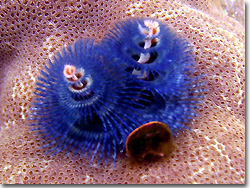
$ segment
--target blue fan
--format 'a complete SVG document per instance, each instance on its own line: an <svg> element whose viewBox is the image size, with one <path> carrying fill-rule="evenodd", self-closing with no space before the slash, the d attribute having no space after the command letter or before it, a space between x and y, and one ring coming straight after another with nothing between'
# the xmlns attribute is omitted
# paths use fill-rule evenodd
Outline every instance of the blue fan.
<svg viewBox="0 0 250 188"><path fill-rule="evenodd" d="M189 128L183 125L196 115L194 110L203 96L201 86L204 84L199 82L200 77L194 78L191 76L195 73L194 64L194 58L192 54L192 49L189 43L173 31L164 23L156 19L150 18L134 18L118 23L103 40L100 44L108 53L105 53L116 59L123 66L123 70L140 82L143 87L141 92L149 95L144 98L151 102L145 103L141 101L139 102L147 106L137 110L141 125L151 121L160 121L167 124L175 135L181 128Z"/></svg>
<svg viewBox="0 0 250 188"><path fill-rule="evenodd" d="M78 41L74 44L63 49L50 60L38 78L32 110L31 119L35 121L33 130L49 142L42 147L47 149L47 153L54 155L62 151L86 154L91 157L90 164L97 157L99 162L104 158L106 165L111 157L115 163L117 152L122 152L127 138L130 133L141 125L153 121L159 121L167 124L175 136L179 130L189 129L185 124L196 116L195 110L200 102L204 91L201 86L205 83L200 82L200 77L194 78L194 58L189 43L170 29L165 23L153 18L135 18L118 23L101 42L95 45L93 40L87 39Z"/></svg>
<svg viewBox="0 0 250 188"><path fill-rule="evenodd" d="M63 49L61 53L58 53L45 69L41 71L41 75L38 79L32 111L31 118L38 121L31 126L35 126L34 130L38 131L38 134L42 134L44 138L51 142L43 146L52 148L46 152L56 154L63 150L71 151L72 149L76 153L88 153L91 158L91 163L99 151L99 162L104 157L106 158L105 163L112 156L113 160L115 161L117 151L122 152L127 135L138 126L133 115L134 108L131 104L135 104L143 98L143 94L138 87L138 83L135 88L135 81L126 74L114 61L114 59L103 59L102 53L99 48L94 46L92 40L80 40L73 45Z"/></svg>

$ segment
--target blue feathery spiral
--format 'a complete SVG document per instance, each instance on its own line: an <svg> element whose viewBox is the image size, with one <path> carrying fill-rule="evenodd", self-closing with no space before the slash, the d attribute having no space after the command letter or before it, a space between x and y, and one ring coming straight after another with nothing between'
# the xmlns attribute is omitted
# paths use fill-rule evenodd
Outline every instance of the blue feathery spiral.
<svg viewBox="0 0 250 188"><path fill-rule="evenodd" d="M107 50L110 49L110 54L121 59L125 64L126 70L131 72L134 71L140 71L143 75L144 71L147 75L147 79L152 79L152 77L156 77L160 74L164 73L168 68L168 63L170 63L176 59L178 59L178 50L174 43L175 33L168 27L163 23L155 19L135 18L118 23L110 32L104 39L102 44ZM141 31L146 29L144 22L145 20L156 21L159 23L160 32L154 36L149 36ZM149 54L149 58L143 63L137 63L140 58L141 54ZM145 49L146 40L150 38L152 44Z"/></svg>
<svg viewBox="0 0 250 188"><path fill-rule="evenodd" d="M122 68L136 79L134 80L140 80L143 86L142 93L147 93L149 96L145 98L149 101L144 108L138 108L137 112L139 117L137 120L144 124L150 121L160 121L167 124L170 128L174 135L180 130L187 128L184 124L195 116L196 103L199 103L202 96L202 91L200 87L203 83L197 83L200 77L196 78L191 77L195 73L194 64L194 56L191 54L192 50L189 43L173 31L164 23L158 20L151 18L135 18L118 23L103 40L101 44L115 59L124 67Z"/></svg>
<svg viewBox="0 0 250 188"><path fill-rule="evenodd" d="M31 119L36 121L33 131L37 131L47 140L51 142L43 147L51 146L47 153L53 152L53 156L63 150L71 151L72 149L76 153L87 153L91 156L91 163L99 151L99 163L102 158L106 158L105 164L111 156L115 162L117 151L122 152L127 135L132 131L139 126L135 119L133 112L138 105L144 108L143 104L137 102L145 99L144 95L141 91L141 86L124 72L113 59L108 58L104 59L102 53L98 47L94 46L92 40L80 40L73 45L63 49L61 53L57 53L54 57L53 62L49 59L49 65L44 67L46 69L41 71L41 75L38 79L32 111ZM66 78L64 74L65 66L76 67L75 77Z"/></svg>
<svg viewBox="0 0 250 188"><path fill-rule="evenodd" d="M117 24L99 44L95 45L93 40L79 40L74 45L63 48L62 52L56 54L41 73L36 84L37 86L33 103L31 119L37 121L31 126L50 143L43 146L45 148L50 147L46 153L56 154L64 150L91 156L90 164L95 158L99 158L98 163L104 158L106 165L110 157L115 162L117 152L122 152L127 138L130 133L141 125L153 121L159 121L167 124L175 136L183 128L190 129L184 125L196 116L195 109L203 96L201 87L204 83L199 82L200 77L194 78L194 57L189 43L170 29L165 23L153 18L134 18Z"/></svg>

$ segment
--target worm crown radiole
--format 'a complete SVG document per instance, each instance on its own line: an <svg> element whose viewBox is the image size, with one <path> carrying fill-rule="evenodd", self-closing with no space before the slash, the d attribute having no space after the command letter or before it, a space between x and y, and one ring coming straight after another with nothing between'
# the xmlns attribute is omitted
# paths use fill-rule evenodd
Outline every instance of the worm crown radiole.
<svg viewBox="0 0 250 188"><path fill-rule="evenodd" d="M75 150L75 153L88 154L93 162L94 158L99 158L98 162L104 158L106 164L111 157L115 163L117 151L122 152L125 146L126 139L130 133L141 125L154 121L162 122L168 125L173 135L177 134L179 130L188 129L185 123L191 121L196 115L195 111L196 105L202 97L202 91L199 87L203 84L195 83L199 78L190 77L195 71L193 66L194 60L189 43L170 29L167 25L158 20L149 18L137 18L118 23L102 41L94 45L94 41L90 39L79 40L75 44L65 47L50 60L38 78L31 118L36 121L32 130L36 131L50 142L43 147L52 147L46 152L55 154L63 150L70 151Z"/></svg>
<svg viewBox="0 0 250 188"><path fill-rule="evenodd" d="M92 154L91 162L98 151L102 151L99 156L100 161L104 156L107 162L111 155L115 161L116 151L122 151L126 137L130 132L138 126L133 115L134 108L131 103L136 105L138 100L140 100L141 89L136 88L132 83L135 81L130 77L117 65L112 65L114 59L103 59L101 50L93 45L93 41L89 40L81 40L72 45L63 49L61 53L55 55L53 61L49 61L49 65L45 66L45 70L41 71L41 75L38 79L33 105L31 119L38 121L33 125L35 130L50 142L43 147L51 146L52 148L46 152L55 154L63 150L79 152L83 154L86 153Z"/></svg>

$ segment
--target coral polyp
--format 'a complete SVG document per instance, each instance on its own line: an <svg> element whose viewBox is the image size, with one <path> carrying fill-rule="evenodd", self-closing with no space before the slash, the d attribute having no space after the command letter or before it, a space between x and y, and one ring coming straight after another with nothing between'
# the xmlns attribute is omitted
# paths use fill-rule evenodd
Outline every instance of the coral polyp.
<svg viewBox="0 0 250 188"><path fill-rule="evenodd" d="M99 156L99 161L105 157L107 162L110 157L115 161L117 151L122 152L127 135L136 128L132 114L133 108L130 104L133 96L134 103L139 99L141 91L137 89L132 95L130 91L134 86L128 83L133 82L121 68L115 65L111 65L114 59L103 59L101 51L94 45L92 40L80 40L73 45L63 48L62 52L55 55L52 61L50 59L48 65L41 71L41 75L38 79L32 110L31 119L37 121L31 125L35 127L32 130L36 131L44 137L49 143L42 147L50 147L47 153L56 154L63 150L70 151L75 149L74 153L78 153L82 154L87 153L92 156L91 163L99 150L100 152Z"/></svg>

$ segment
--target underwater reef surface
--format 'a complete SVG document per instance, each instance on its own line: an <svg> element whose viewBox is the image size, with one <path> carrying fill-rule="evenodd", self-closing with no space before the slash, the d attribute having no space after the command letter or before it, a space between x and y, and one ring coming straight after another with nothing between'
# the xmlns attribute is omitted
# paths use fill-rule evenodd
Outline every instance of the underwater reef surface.
<svg viewBox="0 0 250 188"><path fill-rule="evenodd" d="M126 184L131 183L190 184L194 183L211 184L245 184L245 31L243 23L244 18L233 16L242 14L241 9L237 9L239 14L231 13L223 1L204 0L194 1L183 0L177 1L150 0L135 1L131 0L127 1L104 1L100 0L86 1L77 0L67 1L0 1L0 8L0 112L0 183L6 184L11 183L29 184L34 183L73 183L77 184L88 183L116 183ZM53 156L45 155L41 148L44 140L30 131L28 114L30 113L31 102L34 96L35 84L42 68L47 64L47 60L66 45L71 44L80 38L92 37L99 42L116 23L132 17L150 17L157 18L167 24L180 35L189 40L194 49L196 72L194 76L206 74L203 79L207 84L207 92L197 112L199 116L194 118L192 122L187 124L193 131L185 130L173 138L174 149L170 156L154 162L133 163L123 153L117 156L115 169L111 163L106 167L103 162L98 166L94 164L89 167L90 158L77 155L74 159L71 153L65 157L63 153Z"/></svg>

